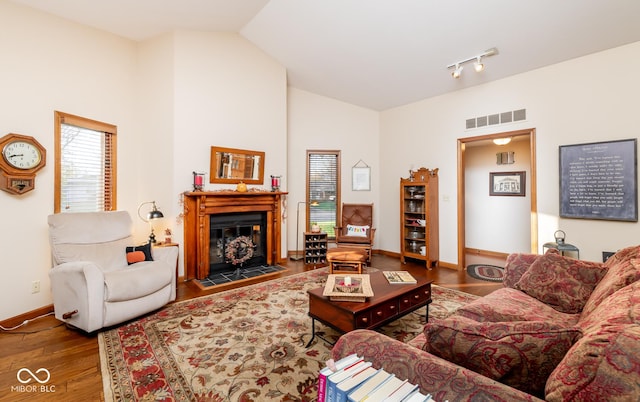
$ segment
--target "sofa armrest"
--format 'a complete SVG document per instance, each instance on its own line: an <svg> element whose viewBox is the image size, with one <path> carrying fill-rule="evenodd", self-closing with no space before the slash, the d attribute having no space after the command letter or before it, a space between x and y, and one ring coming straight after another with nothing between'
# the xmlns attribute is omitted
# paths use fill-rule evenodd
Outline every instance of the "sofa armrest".
<svg viewBox="0 0 640 402"><path fill-rule="evenodd" d="M368 330L356 330L343 335L332 349L332 359L337 360L350 354L356 353L367 361L372 362L373 367L382 368L402 379L418 385L423 393L431 393L437 401L463 401L480 400L503 401L540 401L538 398L505 385L419 349L376 332Z"/></svg>
<svg viewBox="0 0 640 402"><path fill-rule="evenodd" d="M540 255L527 253L512 253L507 258L505 268L505 276L502 284L506 287L515 288L515 284L519 281L521 277L529 268Z"/></svg>
<svg viewBox="0 0 640 402"><path fill-rule="evenodd" d="M104 275L102 269L93 262L85 261L78 261L60 264L54 267L49 271L54 304L55 315L57 319L84 330L90 332L103 326L104 286ZM67 319L63 315L77 310L77 312Z"/></svg>

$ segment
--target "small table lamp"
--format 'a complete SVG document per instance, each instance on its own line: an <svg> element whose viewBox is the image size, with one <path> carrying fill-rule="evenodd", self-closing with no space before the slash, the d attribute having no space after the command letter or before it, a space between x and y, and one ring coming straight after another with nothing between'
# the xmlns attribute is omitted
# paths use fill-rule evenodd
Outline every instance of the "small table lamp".
<svg viewBox="0 0 640 402"><path fill-rule="evenodd" d="M149 223L151 230L149 237L149 243L156 243L156 240L154 232L153 225L151 221L162 218L164 217L163 213L157 209L155 201L149 202L144 202L139 206L138 211L138 215L144 222ZM152 204L153 206L151 211L146 214L146 220L141 214L141 208L148 204Z"/></svg>

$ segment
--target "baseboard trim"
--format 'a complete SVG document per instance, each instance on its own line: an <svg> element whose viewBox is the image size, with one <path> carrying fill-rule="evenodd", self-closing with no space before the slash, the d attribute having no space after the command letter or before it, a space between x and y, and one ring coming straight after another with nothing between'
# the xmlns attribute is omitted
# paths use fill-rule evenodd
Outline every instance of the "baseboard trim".
<svg viewBox="0 0 640 402"><path fill-rule="evenodd" d="M38 317L54 312L54 305L47 305L31 311L21 314L17 316L8 318L0 322L0 326L1 325L6 328L13 327L21 324L27 320L32 320Z"/></svg>
<svg viewBox="0 0 640 402"><path fill-rule="evenodd" d="M486 250L471 248L465 248L465 253L471 255L481 256L485 257L498 258L506 259L509 255L509 253L505 253Z"/></svg>

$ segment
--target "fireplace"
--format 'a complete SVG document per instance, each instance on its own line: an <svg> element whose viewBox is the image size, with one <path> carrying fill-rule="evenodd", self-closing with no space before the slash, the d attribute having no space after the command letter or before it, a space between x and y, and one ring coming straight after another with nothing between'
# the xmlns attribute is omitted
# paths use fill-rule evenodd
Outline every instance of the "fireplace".
<svg viewBox="0 0 640 402"><path fill-rule="evenodd" d="M249 241L252 251L252 256L242 263L241 266L247 268L266 264L266 213L262 212L239 212L241 213L218 214L210 219L209 271L209 275L219 271L225 271L237 267L231 261L226 251L230 244L235 240Z"/></svg>
<svg viewBox="0 0 640 402"><path fill-rule="evenodd" d="M221 191L196 191L184 193L184 254L185 280L196 279L203 279L209 276L210 270L227 269L232 266L224 256L224 252L230 241L239 236L248 236L254 245L260 245L254 248L255 257L245 262L243 266L258 264L275 265L282 262L281 253L281 230L283 210L283 199L287 192L272 192L256 190L244 192L223 190Z"/></svg>

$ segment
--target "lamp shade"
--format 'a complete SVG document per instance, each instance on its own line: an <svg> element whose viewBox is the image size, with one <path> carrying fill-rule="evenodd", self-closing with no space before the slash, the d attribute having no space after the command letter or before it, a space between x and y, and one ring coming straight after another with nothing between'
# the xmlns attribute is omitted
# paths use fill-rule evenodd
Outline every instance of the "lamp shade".
<svg viewBox="0 0 640 402"><path fill-rule="evenodd" d="M149 202L143 202L138 208L138 215L140 219L147 223L150 223L151 231L149 238L149 243L156 243L155 236L153 226L150 222L157 219L164 218L164 216L162 212L158 210L155 201L151 201ZM147 204L152 204L152 208L146 215L146 220L141 213L141 209Z"/></svg>
<svg viewBox="0 0 640 402"><path fill-rule="evenodd" d="M162 212L158 210L154 202L153 208L147 215L147 219L150 220L157 219L165 217L164 216Z"/></svg>

